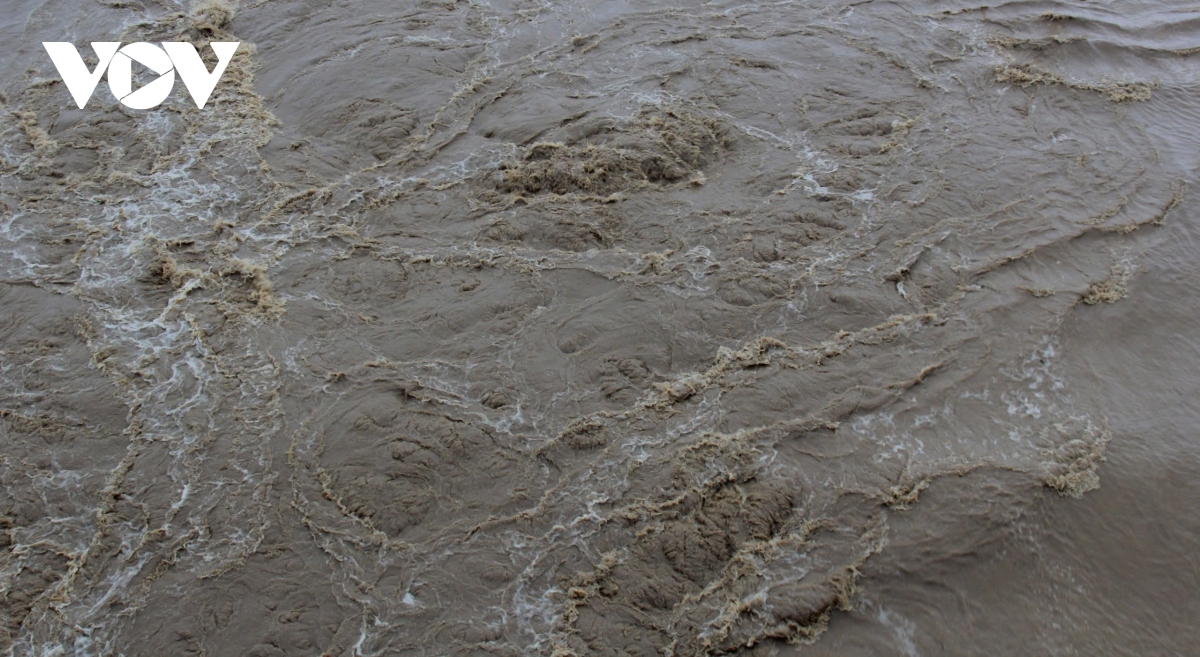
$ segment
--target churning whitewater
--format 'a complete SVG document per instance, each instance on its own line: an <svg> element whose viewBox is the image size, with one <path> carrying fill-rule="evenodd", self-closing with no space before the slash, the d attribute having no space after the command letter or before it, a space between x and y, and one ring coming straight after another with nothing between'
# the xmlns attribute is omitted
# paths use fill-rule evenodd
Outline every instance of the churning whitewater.
<svg viewBox="0 0 1200 657"><path fill-rule="evenodd" d="M9 655L358 655L688 655L1187 654L1200 640L1198 381L1196 176L1200 150L1200 11L1187 3L1063 0L982 5L954 0L627 3L621 0L120 1L8 0L0 24L0 574L0 647ZM132 110L101 84L80 110L41 43L71 42L93 69L92 42L192 43L213 71L213 42L240 42L203 109L178 80L159 106ZM135 88L154 77L134 66Z"/></svg>

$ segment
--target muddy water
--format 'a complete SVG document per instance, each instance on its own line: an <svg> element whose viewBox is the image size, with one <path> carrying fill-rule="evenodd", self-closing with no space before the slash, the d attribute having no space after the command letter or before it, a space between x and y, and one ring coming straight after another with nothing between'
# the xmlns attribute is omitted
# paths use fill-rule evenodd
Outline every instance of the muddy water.
<svg viewBox="0 0 1200 657"><path fill-rule="evenodd" d="M1185 3L866 3L382 2L105 3L11 0L0 20L3 110L0 120L0 350L1 642L10 655L223 655L1186 654L1199 640L1200 549L1196 297L1200 13ZM181 88L158 110L126 110L101 85L86 110L74 108L41 41L242 41L208 107L198 111Z"/></svg>

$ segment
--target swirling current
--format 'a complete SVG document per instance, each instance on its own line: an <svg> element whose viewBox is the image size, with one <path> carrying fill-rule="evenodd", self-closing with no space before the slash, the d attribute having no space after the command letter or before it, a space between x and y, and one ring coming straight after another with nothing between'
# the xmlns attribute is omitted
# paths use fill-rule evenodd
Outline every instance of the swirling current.
<svg viewBox="0 0 1200 657"><path fill-rule="evenodd" d="M1200 642L1200 420L1197 169L1200 164L1200 7L1176 0L829 1L417 0L6 0L0 27L0 644L6 655L330 655L1186 655ZM181 90L150 111L121 106L102 83L85 109L76 107L41 42L71 41L94 66L88 42L193 42L211 63L210 41L242 44L203 110Z"/></svg>

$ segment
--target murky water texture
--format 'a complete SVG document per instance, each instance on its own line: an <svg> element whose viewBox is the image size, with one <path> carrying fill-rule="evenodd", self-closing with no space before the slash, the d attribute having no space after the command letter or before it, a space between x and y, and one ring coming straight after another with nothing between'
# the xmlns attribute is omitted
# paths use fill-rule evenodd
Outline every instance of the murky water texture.
<svg viewBox="0 0 1200 657"><path fill-rule="evenodd" d="M1 643L11 655L337 655L1088 654L1188 652L1199 606L1196 428L1195 230L1200 13L1188 5L1108 2L690 3L439 1L120 3L16 0L1 19L4 109L0 123L0 318ZM75 109L40 41L242 41L206 109L198 110L181 87L157 110L123 109L101 84L86 110Z"/></svg>

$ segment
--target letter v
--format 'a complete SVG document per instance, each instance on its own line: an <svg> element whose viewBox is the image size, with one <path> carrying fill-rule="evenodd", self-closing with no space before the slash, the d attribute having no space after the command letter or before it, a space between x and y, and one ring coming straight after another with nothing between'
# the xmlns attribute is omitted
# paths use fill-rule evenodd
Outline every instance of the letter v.
<svg viewBox="0 0 1200 657"><path fill-rule="evenodd" d="M186 42L163 42L162 45L170 57L175 68L198 107L202 110L241 42L211 42L210 47L217 56L218 61L211 74L207 69L194 46Z"/></svg>
<svg viewBox="0 0 1200 657"><path fill-rule="evenodd" d="M90 98L100 78L108 67L120 46L120 42L93 42L91 45L98 58L98 63L94 71L89 72L78 51L73 44L66 42L42 42L72 96L79 108L83 109Z"/></svg>

